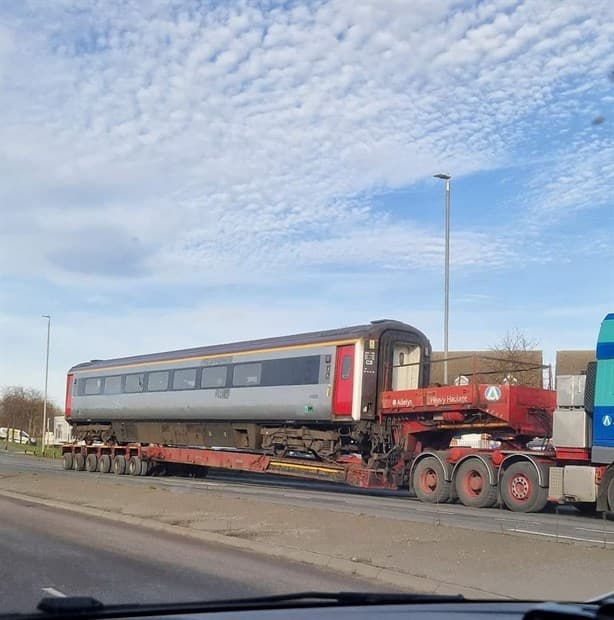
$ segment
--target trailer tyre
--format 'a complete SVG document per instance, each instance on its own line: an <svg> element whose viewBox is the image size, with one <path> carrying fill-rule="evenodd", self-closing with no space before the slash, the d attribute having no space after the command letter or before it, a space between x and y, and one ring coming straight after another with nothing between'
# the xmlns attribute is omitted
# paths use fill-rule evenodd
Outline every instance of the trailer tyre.
<svg viewBox="0 0 614 620"><path fill-rule="evenodd" d="M116 455L113 460L113 467L112 467L114 475L122 475L126 473L126 458L122 455Z"/></svg>
<svg viewBox="0 0 614 620"><path fill-rule="evenodd" d="M78 471L83 471L85 468L85 458L83 454L77 453L73 455L73 470Z"/></svg>
<svg viewBox="0 0 614 620"><path fill-rule="evenodd" d="M140 461L140 470L139 475L141 476L145 476L149 473L150 469L150 462L146 460L139 459Z"/></svg>
<svg viewBox="0 0 614 620"><path fill-rule="evenodd" d="M98 463L98 471L101 473L108 473L111 471L112 463L110 455L104 454L99 457Z"/></svg>
<svg viewBox="0 0 614 620"><path fill-rule="evenodd" d="M472 458L460 464L455 477L455 486L458 497L461 503L466 506L481 508L486 508L496 506L498 495L498 490L497 486L490 483L490 477L491 473L485 463L478 458Z"/></svg>
<svg viewBox="0 0 614 620"><path fill-rule="evenodd" d="M453 491L451 482L445 480L445 472L443 467L439 460L434 457L427 457L417 463L414 469L412 479L414 491L419 500L426 503L447 503L456 495Z"/></svg>
<svg viewBox="0 0 614 620"><path fill-rule="evenodd" d="M127 473L133 476L137 476L141 475L141 469L142 461L136 456L132 456L129 460L127 466Z"/></svg>
<svg viewBox="0 0 614 620"><path fill-rule="evenodd" d="M98 471L98 459L96 455L92 453L88 454L85 460L85 470L91 473L94 473Z"/></svg>
<svg viewBox="0 0 614 620"><path fill-rule="evenodd" d="M73 456L71 452L65 452L62 457L63 467L64 470L72 470L73 468Z"/></svg>
<svg viewBox="0 0 614 620"><path fill-rule="evenodd" d="M548 489L539 485L539 479L537 471L531 463L525 462L516 462L509 466L503 474L501 481L501 493L502 499L505 504L511 511L528 513L541 511L547 504Z"/></svg>

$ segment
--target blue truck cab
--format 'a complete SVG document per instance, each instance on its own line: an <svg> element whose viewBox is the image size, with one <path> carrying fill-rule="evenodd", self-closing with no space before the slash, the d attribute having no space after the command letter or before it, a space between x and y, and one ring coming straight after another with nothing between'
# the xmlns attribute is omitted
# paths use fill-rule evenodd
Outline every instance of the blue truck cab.
<svg viewBox="0 0 614 620"><path fill-rule="evenodd" d="M606 316L601 325L596 350L596 367L593 412L592 462L597 463L614 463L614 312Z"/></svg>

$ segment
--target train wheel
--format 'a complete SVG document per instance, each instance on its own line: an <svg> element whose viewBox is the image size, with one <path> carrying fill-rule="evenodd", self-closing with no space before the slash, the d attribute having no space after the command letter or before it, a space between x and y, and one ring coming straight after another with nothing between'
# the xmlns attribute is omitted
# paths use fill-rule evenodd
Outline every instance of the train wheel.
<svg viewBox="0 0 614 620"><path fill-rule="evenodd" d="M64 470L72 470L73 468L73 454L70 452L65 452L62 457L63 467Z"/></svg>
<svg viewBox="0 0 614 620"><path fill-rule="evenodd" d="M455 481L455 486L458 497L461 503L466 506L481 508L493 507L497 503L498 490L497 486L490 483L490 473L488 467L481 459L471 458L460 465L456 474Z"/></svg>
<svg viewBox="0 0 614 620"><path fill-rule="evenodd" d="M79 471L83 471L85 468L85 457L80 453L76 453L73 457L73 470Z"/></svg>
<svg viewBox="0 0 614 620"><path fill-rule="evenodd" d="M122 475L126 473L126 458L122 455L116 455L113 460L112 468L115 475Z"/></svg>
<svg viewBox="0 0 614 620"><path fill-rule="evenodd" d="M540 512L547 504L547 489L539 486L539 481L538 474L535 468L531 463L525 462L517 462L509 466L504 473L501 480L501 495L504 503L511 511L528 513L528 512Z"/></svg>
<svg viewBox="0 0 614 620"><path fill-rule="evenodd" d="M133 476L137 476L141 475L141 467L142 461L136 456L132 456L129 460L127 464L127 473Z"/></svg>
<svg viewBox="0 0 614 620"><path fill-rule="evenodd" d="M99 457L98 463L98 471L101 473L108 473L111 471L112 463L110 456L108 454L104 454Z"/></svg>
<svg viewBox="0 0 614 620"><path fill-rule="evenodd" d="M98 471L98 459L96 454L91 453L86 456L85 462L85 468L87 472L93 473Z"/></svg>
<svg viewBox="0 0 614 620"><path fill-rule="evenodd" d="M428 503L444 503L449 502L453 495L451 482L445 480L445 472L439 460L434 457L427 457L417 463L413 473L413 485L415 493L419 500Z"/></svg>

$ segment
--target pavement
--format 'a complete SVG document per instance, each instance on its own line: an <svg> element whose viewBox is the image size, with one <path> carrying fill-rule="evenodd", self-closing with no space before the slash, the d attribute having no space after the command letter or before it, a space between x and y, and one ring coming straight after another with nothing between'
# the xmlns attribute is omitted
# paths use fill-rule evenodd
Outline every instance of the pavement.
<svg viewBox="0 0 614 620"><path fill-rule="evenodd" d="M581 516L572 509L562 514L519 515L500 510L474 510L454 505L428 506L412 500L403 494L357 492L320 484L285 484L272 478L216 475L204 480L177 478L137 478L79 472L64 472L57 463L16 455L0 455L0 494L24 498L49 508L68 507L86 520L101 517L154 530L158 533L176 534L197 539L201 543L220 543L241 551L250 550L279 561L293 560L372 580L381 589L389 586L417 591L463 593L467 596L575 600L585 599L614 589L613 535L612 522Z"/></svg>
<svg viewBox="0 0 614 620"><path fill-rule="evenodd" d="M0 613L33 611L41 597L67 595L92 596L106 603L149 603L204 600L253 596L310 590L367 590L374 587L366 581L296 562L278 560L272 563L268 557L158 531L154 538L148 529L51 508L31 503L0 497Z"/></svg>

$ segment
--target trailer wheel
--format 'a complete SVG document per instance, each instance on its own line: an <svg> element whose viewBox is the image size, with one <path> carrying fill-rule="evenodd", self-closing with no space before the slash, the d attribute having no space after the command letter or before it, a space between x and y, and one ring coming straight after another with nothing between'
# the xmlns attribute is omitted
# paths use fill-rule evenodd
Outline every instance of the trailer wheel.
<svg viewBox="0 0 614 620"><path fill-rule="evenodd" d="M420 501L428 503L447 503L453 496L452 484L445 480L445 472L439 460L434 457L427 457L418 462L414 470L412 480L415 493Z"/></svg>
<svg viewBox="0 0 614 620"><path fill-rule="evenodd" d="M98 471L101 473L108 473L111 471L112 463L110 456L108 454L104 454L99 457L98 463Z"/></svg>
<svg viewBox="0 0 614 620"><path fill-rule="evenodd" d="M539 481L538 474L535 468L531 463L525 462L516 462L509 466L503 474L501 481L501 495L504 503L511 511L528 513L542 511L547 503L548 489L539 486Z"/></svg>
<svg viewBox="0 0 614 620"><path fill-rule="evenodd" d="M85 457L80 453L75 453L73 457L73 470L78 471L83 471L85 468Z"/></svg>
<svg viewBox="0 0 614 620"><path fill-rule="evenodd" d="M146 476L149 473L150 469L150 462L146 460L140 459L140 471L138 475L142 476Z"/></svg>
<svg viewBox="0 0 614 620"><path fill-rule="evenodd" d="M63 469L66 470L72 470L73 468L73 456L71 452L65 452L62 457L63 465Z"/></svg>
<svg viewBox="0 0 614 620"><path fill-rule="evenodd" d="M85 462L85 468L87 472L93 473L98 471L98 459L96 454L91 453L86 456Z"/></svg>
<svg viewBox="0 0 614 620"><path fill-rule="evenodd" d="M126 458L122 455L116 455L113 460L112 470L115 475L122 475L126 473Z"/></svg>
<svg viewBox="0 0 614 620"><path fill-rule="evenodd" d="M137 476L141 475L141 467L142 461L136 456L132 456L129 460L127 464L127 473L133 476Z"/></svg>
<svg viewBox="0 0 614 620"><path fill-rule="evenodd" d="M481 508L493 507L497 503L498 491L497 486L490 483L490 473L486 464L479 459L475 458L471 458L461 463L456 474L455 481L455 486L458 497L461 503L466 506Z"/></svg>

